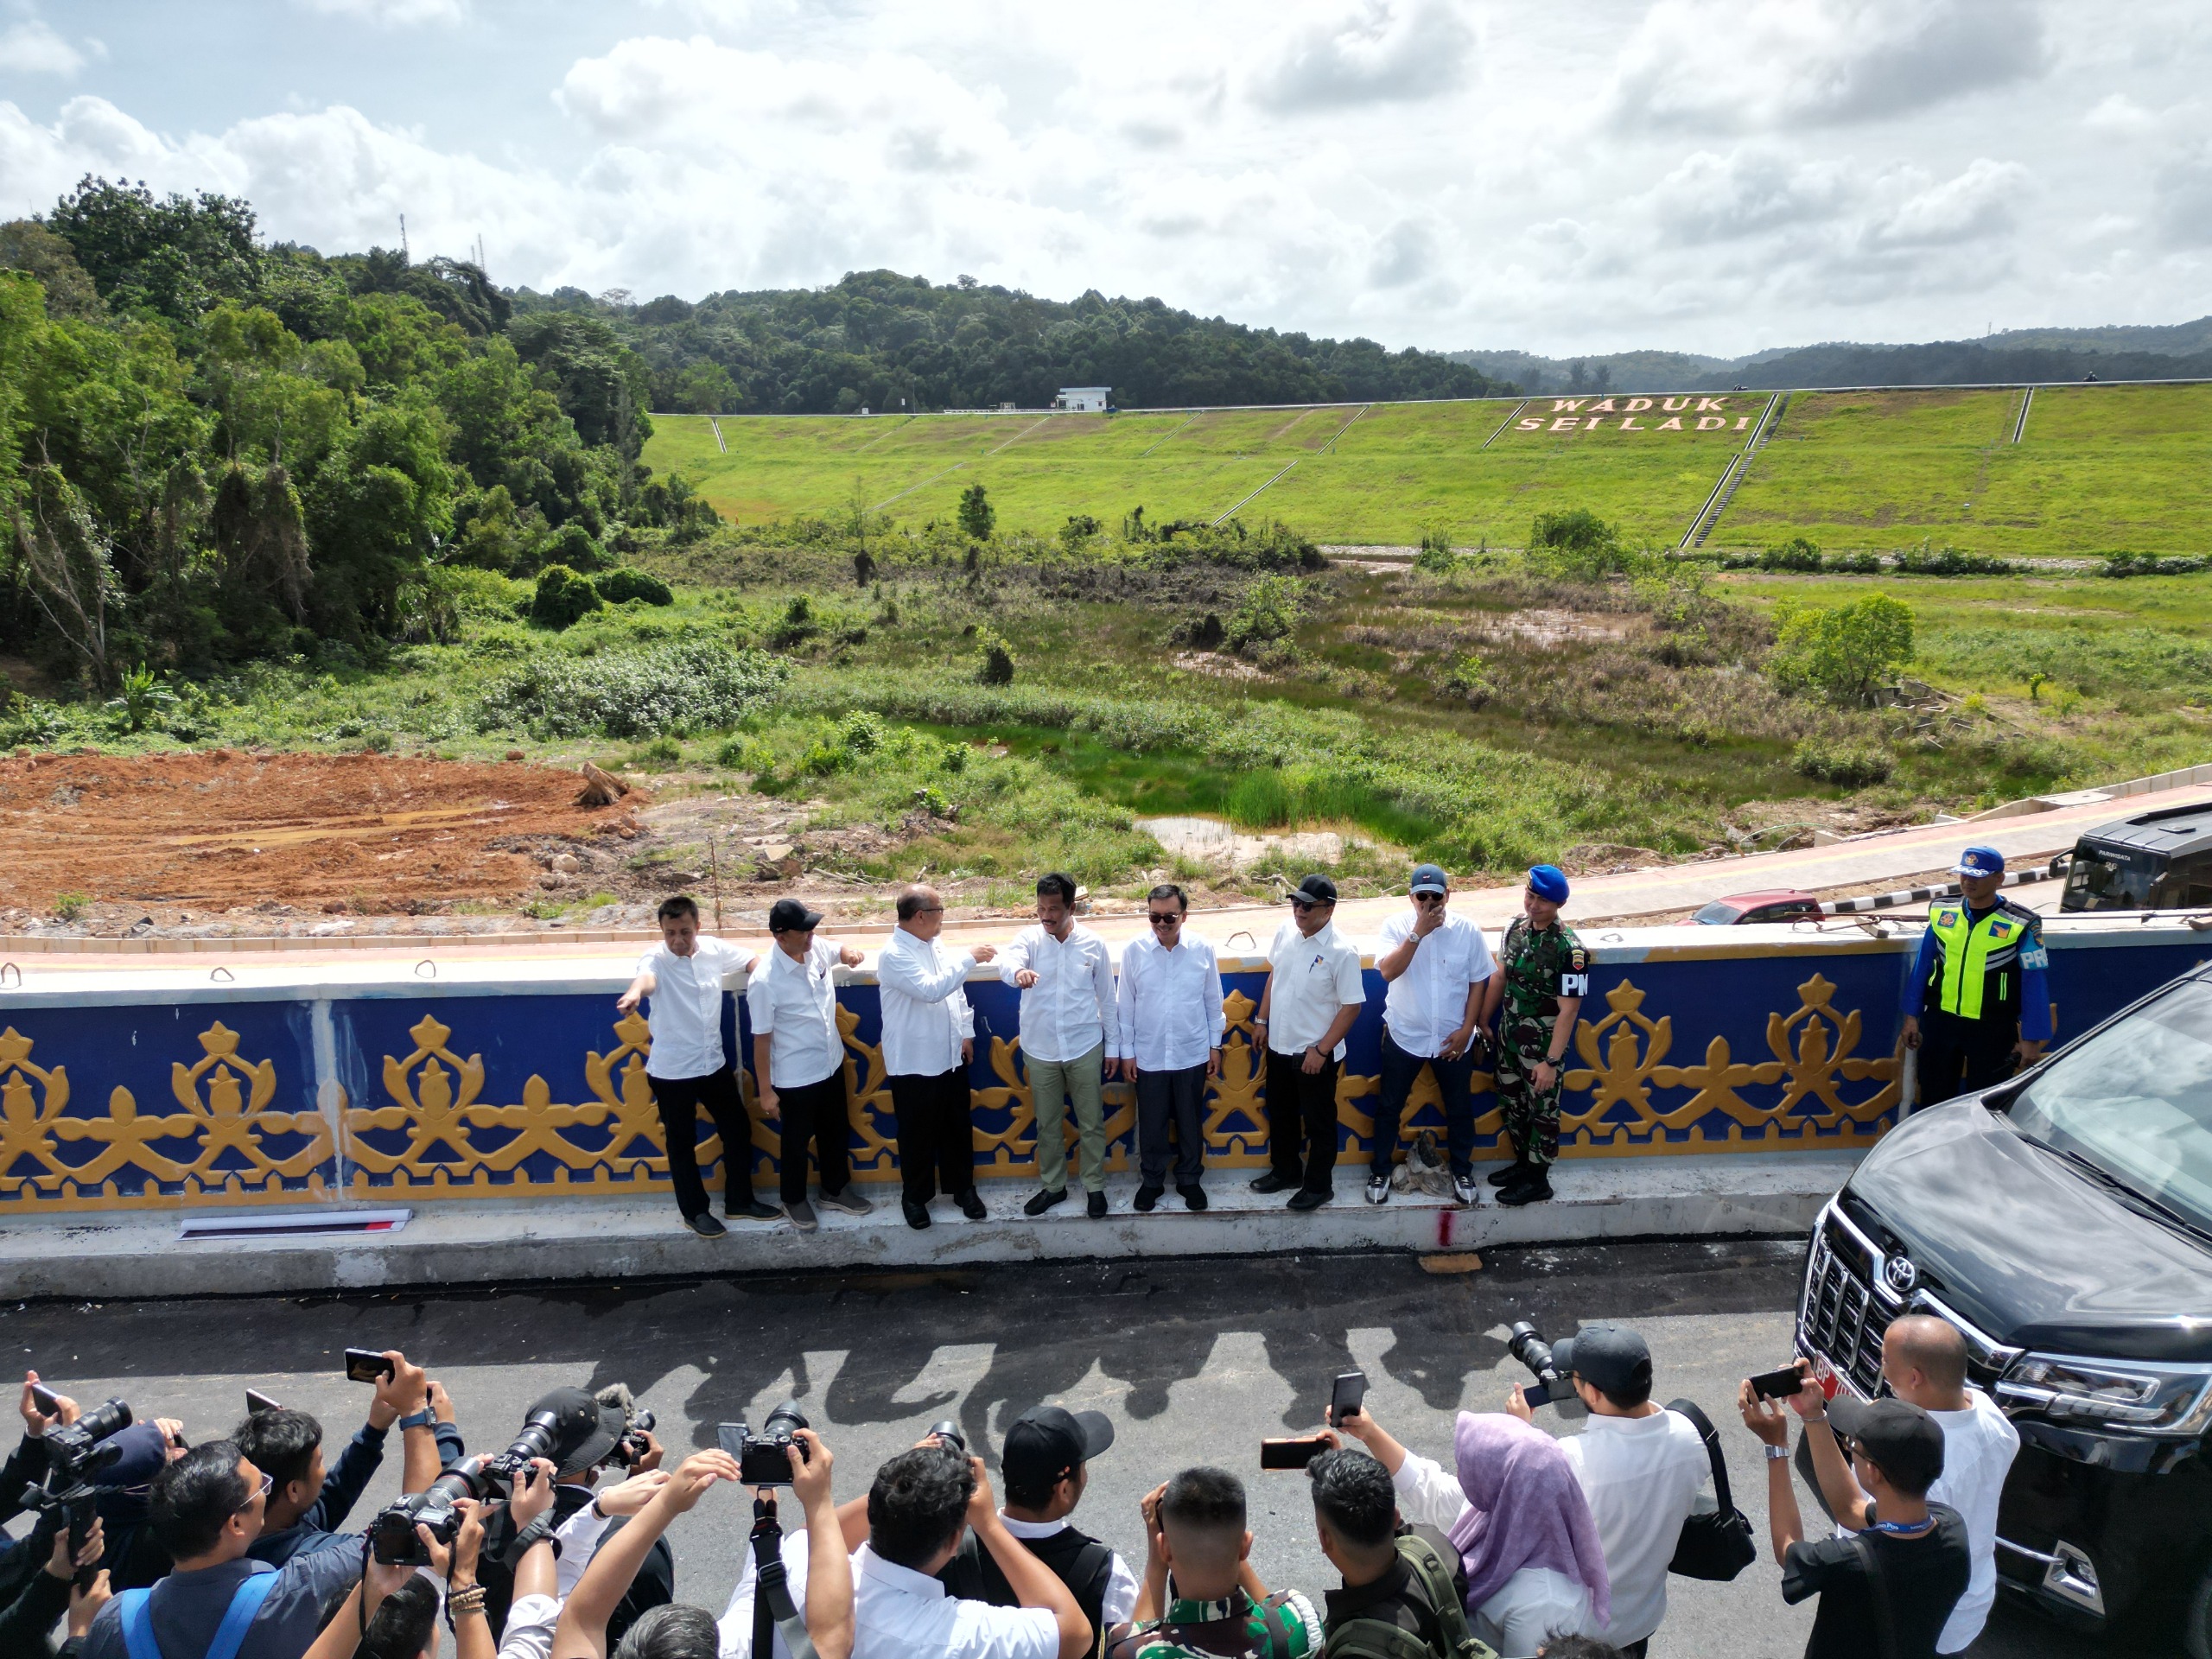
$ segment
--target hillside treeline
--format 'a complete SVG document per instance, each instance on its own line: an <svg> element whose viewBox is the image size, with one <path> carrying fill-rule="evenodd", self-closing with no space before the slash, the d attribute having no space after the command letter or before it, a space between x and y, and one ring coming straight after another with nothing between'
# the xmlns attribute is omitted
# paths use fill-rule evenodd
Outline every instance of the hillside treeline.
<svg viewBox="0 0 2212 1659"><path fill-rule="evenodd" d="M107 687L138 664L194 672L256 657L361 659L393 641L449 636L456 566L526 571L551 558L589 569L630 525L694 522L705 509L649 478L636 460L647 433L648 368L601 317L552 312L521 317L473 264L383 251L333 257L261 238L251 206L214 194L157 199L143 188L88 179L46 215L0 226L0 645L51 674Z"/></svg>
<svg viewBox="0 0 2212 1659"><path fill-rule="evenodd" d="M513 300L517 315L603 319L648 365L653 408L694 412L804 413L1046 405L1063 385L1109 385L1118 407L1419 399L1488 396L1514 388L1434 352L1389 352L1370 340L1319 340L1199 317L1154 299L1108 299L1093 290L1065 303L967 279L949 285L880 270L851 274L825 289L715 293L696 305L670 296L639 304L565 288L546 296L518 289Z"/></svg>

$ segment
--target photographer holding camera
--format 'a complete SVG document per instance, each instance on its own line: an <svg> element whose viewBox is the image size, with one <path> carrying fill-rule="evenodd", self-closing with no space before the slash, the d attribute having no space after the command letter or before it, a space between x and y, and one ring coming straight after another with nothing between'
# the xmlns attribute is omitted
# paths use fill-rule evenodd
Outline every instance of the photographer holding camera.
<svg viewBox="0 0 2212 1659"><path fill-rule="evenodd" d="M235 1659L299 1659L321 1629L323 1608L350 1589L362 1573L361 1558L351 1551L325 1550L300 1554L281 1569L249 1558L248 1549L260 1534L271 1483L230 1440L215 1440L192 1448L165 1465L153 1481L149 1520L152 1534L175 1562L174 1571L149 1589L126 1591L99 1612L84 1642L85 1659L203 1659L225 1626L244 1630L233 1650Z"/></svg>
<svg viewBox="0 0 2212 1659"><path fill-rule="evenodd" d="M1531 1326L1516 1325L1515 1355L1541 1374L1549 1370L1570 1383L1590 1414L1581 1433L1559 1441L1586 1498L1602 1547L1611 1592L1611 1619L1601 1634L1630 1659L1643 1659L1649 1641L1666 1616L1669 1568L1686 1521L1710 1477L1711 1465L1703 1439L1689 1419L1652 1401L1653 1364L1647 1343L1625 1326L1590 1325L1547 1349ZM1522 1386L1510 1394L1507 1411L1525 1423L1535 1421Z"/></svg>
<svg viewBox="0 0 2212 1659"><path fill-rule="evenodd" d="M1344 1413L1337 1427L1363 1442L1390 1474L1406 1520L1441 1529L1460 1554L1467 1584L1465 1600L1476 1636L1507 1659L1529 1659L1554 1634L1593 1634L1605 1627L1611 1614L1610 1587L1603 1551L1590 1510L1563 1449L1541 1430L1504 1414L1459 1414L1455 1435L1456 1480L1431 1460L1409 1452L1363 1409Z"/></svg>
<svg viewBox="0 0 2212 1659"><path fill-rule="evenodd" d="M0 1655L43 1653L48 1633L66 1617L91 1605L80 1624L73 1619L72 1634L79 1634L111 1594L108 1573L96 1570L105 1551L104 1524L95 1518L80 1543L67 1526L55 1533L47 1559L11 1600L0 1605Z"/></svg>
<svg viewBox="0 0 2212 1659"><path fill-rule="evenodd" d="M440 1470L440 1457L424 1371L396 1350L383 1354L391 1368L376 1381L366 1421L341 1453L335 1468L326 1472L321 1423L304 1410L280 1408L250 1413L231 1436L244 1455L273 1480L262 1533L247 1552L255 1559L281 1567L301 1552L358 1547L358 1538L338 1532L381 1464L389 1431L396 1422L402 1427L404 1460L403 1491L417 1491L426 1489Z"/></svg>
<svg viewBox="0 0 2212 1659"><path fill-rule="evenodd" d="M792 1620L804 1602L804 1637L817 1655L829 1656L838 1647L849 1656L853 1643L853 1580L843 1526L831 1493L833 1458L817 1433L804 1426L794 1407L788 1408L790 1427L778 1448L788 1464L790 1493L802 1509L803 1526L794 1533L783 1532L773 1488L765 1484L753 1489L755 1519L740 1579L718 1626L721 1659L797 1659ZM778 1590L772 1571L764 1593L762 1568L772 1560L780 1567L784 1586ZM768 1421L772 1427L786 1408L779 1408Z"/></svg>
<svg viewBox="0 0 2212 1659"><path fill-rule="evenodd" d="M24 1385L22 1408L27 1433L5 1471L0 1471L0 1523L33 1506L41 1513L29 1536L0 1557L0 1605L19 1593L51 1550L54 1533L66 1525L84 1535L97 1516L106 1542L101 1562L116 1592L151 1584L170 1570L170 1559L147 1527L147 1494L160 1470L186 1447L182 1423L171 1418L135 1423L128 1403L115 1398L86 1414L74 1401L44 1387L30 1371Z"/></svg>

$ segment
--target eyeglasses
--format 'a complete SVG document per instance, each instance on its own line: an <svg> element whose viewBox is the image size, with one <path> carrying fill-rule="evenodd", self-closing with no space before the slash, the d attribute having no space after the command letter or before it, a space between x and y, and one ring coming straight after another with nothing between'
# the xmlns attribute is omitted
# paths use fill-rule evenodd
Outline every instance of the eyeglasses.
<svg viewBox="0 0 2212 1659"><path fill-rule="evenodd" d="M1424 906L1440 906L1445 903L1446 895L1434 893L1422 893L1413 895L1415 902Z"/></svg>
<svg viewBox="0 0 2212 1659"><path fill-rule="evenodd" d="M264 1471L259 1477L258 1489L232 1512L239 1513L250 1508L257 1502L266 1497L273 1488L273 1477Z"/></svg>
<svg viewBox="0 0 2212 1659"><path fill-rule="evenodd" d="M945 908L942 904L920 907L915 913L918 914L925 914L942 913Z"/></svg>
<svg viewBox="0 0 2212 1659"><path fill-rule="evenodd" d="M1173 926L1178 925L1183 918L1179 913L1147 912L1147 918L1154 926Z"/></svg>
<svg viewBox="0 0 2212 1659"><path fill-rule="evenodd" d="M1311 899L1294 897L1288 901L1294 911L1304 912L1318 908L1329 907L1333 901L1323 901Z"/></svg>

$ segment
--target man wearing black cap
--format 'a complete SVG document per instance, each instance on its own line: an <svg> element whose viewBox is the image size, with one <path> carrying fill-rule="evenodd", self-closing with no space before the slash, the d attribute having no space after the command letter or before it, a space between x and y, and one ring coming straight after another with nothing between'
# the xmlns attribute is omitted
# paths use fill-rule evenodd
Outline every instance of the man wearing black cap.
<svg viewBox="0 0 2212 1659"><path fill-rule="evenodd" d="M1553 1361L1590 1413L1582 1431L1560 1441L1586 1497L1599 1535L1611 1587L1611 1618L1601 1636L1630 1659L1641 1659L1666 1613L1669 1570L1682 1528L1710 1474L1711 1463L1700 1432L1688 1419L1653 1401L1654 1367L1648 1344L1640 1334L1624 1326L1590 1325L1553 1345ZM1507 1410L1525 1422L1534 1419L1520 1387L1510 1395Z"/></svg>
<svg viewBox="0 0 2212 1659"><path fill-rule="evenodd" d="M1855 1534L1806 1543L1789 1460L1789 1406L1758 1397L1747 1379L1738 1389L1743 1422L1766 1448L1771 1539L1787 1603L1821 1598L1805 1659L1934 1659L1942 1627L1970 1582L1970 1552L1966 1523L1955 1510L1927 1501L1926 1493L1943 1472L1943 1431L1923 1409L1892 1397L1861 1402L1843 1392L1825 1407L1825 1421L1850 1445L1853 1478L1869 1497Z"/></svg>
<svg viewBox="0 0 2212 1659"><path fill-rule="evenodd" d="M1097 1635L1134 1616L1139 1586L1132 1569L1110 1547L1074 1529L1066 1519L1080 1501L1087 1484L1087 1462L1113 1445L1111 1421L1099 1411L1070 1412L1056 1405L1039 1405L1025 1411L1007 1431L1001 1458L1005 1502L1000 1513L1007 1530L1066 1586ZM1007 1607L1020 1605L1003 1573L971 1531L951 1562L938 1576L955 1596Z"/></svg>
<svg viewBox="0 0 2212 1659"><path fill-rule="evenodd" d="M782 899L772 906L767 921L775 946L756 962L746 995L753 1035L756 1096L765 1117L780 1127L779 1185L785 1214L798 1231L813 1231L818 1224L806 1200L809 1141L815 1145L823 1205L856 1216L868 1213L871 1206L849 1184L849 1128L843 1037L838 1024L833 969L861 965L863 953L849 946L836 949L814 937L823 915L793 899Z"/></svg>
<svg viewBox="0 0 2212 1659"><path fill-rule="evenodd" d="M1311 874L1287 896L1294 918L1279 928L1269 950L1270 972L1253 1024L1266 1034L1268 1051L1266 1091L1271 1169L1250 1184L1254 1191L1268 1194L1296 1187L1288 1208L1306 1212L1332 1201L1338 1145L1337 1081L1345 1038L1364 1005L1365 995L1359 950L1332 926L1338 890L1328 876Z"/></svg>
<svg viewBox="0 0 2212 1659"><path fill-rule="evenodd" d="M1375 966L1387 986L1381 1053L1380 1097L1366 1197L1370 1204L1386 1203L1404 1107L1422 1069L1430 1069L1440 1093L1455 1195L1462 1205L1472 1205L1479 1195L1472 1166L1476 1121L1471 1090L1472 1072L1499 995L1498 971L1480 928L1464 918L1448 914L1449 881L1440 866L1425 863L1414 869L1409 886L1409 908L1383 923Z"/></svg>

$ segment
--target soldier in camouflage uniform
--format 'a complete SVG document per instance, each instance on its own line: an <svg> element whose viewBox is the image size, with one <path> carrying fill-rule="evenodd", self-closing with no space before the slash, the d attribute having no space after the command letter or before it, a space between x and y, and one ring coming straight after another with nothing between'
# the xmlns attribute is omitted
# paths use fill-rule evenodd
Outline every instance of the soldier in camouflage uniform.
<svg viewBox="0 0 2212 1659"><path fill-rule="evenodd" d="M1503 1205L1518 1205L1552 1198L1548 1169L1557 1158L1561 1071L1587 982L1587 953L1576 934L1559 920L1559 909L1568 895L1567 879L1554 865L1537 865L1529 873L1522 916L1510 925L1499 956L1504 979L1495 1079L1506 1131L1516 1150L1515 1164L1488 1176Z"/></svg>

